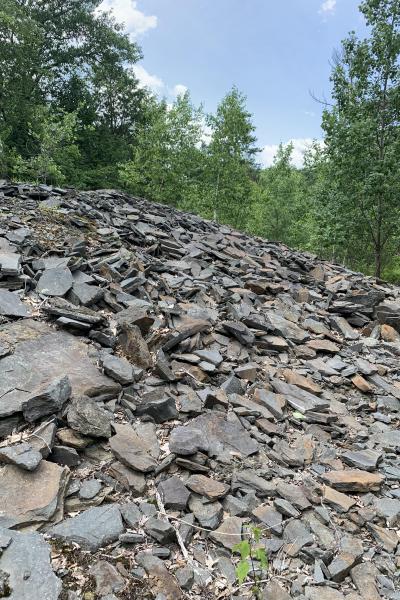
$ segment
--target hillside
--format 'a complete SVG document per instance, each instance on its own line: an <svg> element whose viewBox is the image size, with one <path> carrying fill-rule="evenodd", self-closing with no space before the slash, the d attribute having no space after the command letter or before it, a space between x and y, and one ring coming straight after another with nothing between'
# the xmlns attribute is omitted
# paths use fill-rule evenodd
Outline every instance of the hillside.
<svg viewBox="0 0 400 600"><path fill-rule="evenodd" d="M251 589L254 573L259 580L257 594L265 600L399 600L400 444L400 288L295 251L167 207L110 190L90 192L4 183L0 183L0 488L0 596L15 600L200 599L257 597ZM231 548L252 533L249 523L261 528L261 538L251 548L265 548L270 566L262 568L256 558L244 583L239 586L234 569L241 558Z"/></svg>

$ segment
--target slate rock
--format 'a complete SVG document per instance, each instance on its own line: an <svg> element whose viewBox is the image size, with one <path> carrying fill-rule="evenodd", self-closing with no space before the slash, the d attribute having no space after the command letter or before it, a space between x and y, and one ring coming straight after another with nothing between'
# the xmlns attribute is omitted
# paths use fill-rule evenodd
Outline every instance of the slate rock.
<svg viewBox="0 0 400 600"><path fill-rule="evenodd" d="M146 523L144 527L145 531L152 537L162 544L166 544L174 542L176 538L176 534L174 529L171 524L156 517L151 517Z"/></svg>
<svg viewBox="0 0 400 600"><path fill-rule="evenodd" d="M123 385L127 385L131 383L135 380L134 371L132 366L126 359L122 358L109 354L104 354L102 359L102 363L105 373L113 379Z"/></svg>
<svg viewBox="0 0 400 600"><path fill-rule="evenodd" d="M89 500L95 497L99 493L102 488L102 482L98 480L93 478L94 479L88 479L82 482L79 491L79 498L85 500Z"/></svg>
<svg viewBox="0 0 400 600"><path fill-rule="evenodd" d="M147 473L152 471L156 468L158 455L159 454L158 443L153 429L147 426L142 427L141 430L136 431L129 425L115 424L116 435L110 438L111 449L116 458L121 461L124 465L140 472Z"/></svg>
<svg viewBox="0 0 400 600"><path fill-rule="evenodd" d="M122 504L120 507L120 511L123 519L129 527L134 529L137 527L143 516L143 515L135 503L131 502L126 504Z"/></svg>
<svg viewBox="0 0 400 600"><path fill-rule="evenodd" d="M237 423L233 423L227 420L225 416L214 412L208 414L204 414L190 421L186 427L178 427L173 429L170 436L170 450L178 454L182 453L186 455L193 454L198 450L203 451L212 456L219 456L224 455L227 459L232 455L239 455L246 457L258 451L258 445L256 441L251 438L244 428ZM189 441L192 435L192 442Z"/></svg>
<svg viewBox="0 0 400 600"><path fill-rule="evenodd" d="M119 344L130 361L134 364L145 369L152 367L153 361L146 342L143 338L139 328L134 325L129 325L123 324L121 332L118 338Z"/></svg>
<svg viewBox="0 0 400 600"><path fill-rule="evenodd" d="M0 468L0 527L14 527L46 522L52 519L58 511L62 511L65 491L69 476L68 468L63 468L53 463L42 460L37 468L32 472L25 471L13 465L6 465Z"/></svg>
<svg viewBox="0 0 400 600"><path fill-rule="evenodd" d="M75 281L71 290L69 294L69 300L76 305L89 306L96 303L103 298L103 290L99 287L92 285L88 285L86 282L78 283Z"/></svg>
<svg viewBox="0 0 400 600"><path fill-rule="evenodd" d="M21 300L19 296L15 293L2 289L0 289L0 315L11 317L26 317L31 316L25 304Z"/></svg>
<svg viewBox="0 0 400 600"><path fill-rule="evenodd" d="M42 459L42 454L36 450L28 443L22 443L11 446L0 447L0 463L7 463L15 465L27 471L34 471L38 466Z"/></svg>
<svg viewBox="0 0 400 600"><path fill-rule="evenodd" d="M53 572L50 561L50 547L40 534L34 532L28 533L20 533L16 531L7 530L7 535L12 539L0 556L0 573L5 573L8 577L7 583L10 590L5 596L10 600L57 600L61 594L62 583ZM0 536L5 532L0 530Z"/></svg>
<svg viewBox="0 0 400 600"><path fill-rule="evenodd" d="M207 477L203 475L199 474L200 475L191 475L186 483L187 487L194 492L207 498L212 501L219 499L223 497L227 494L229 490L229 486L223 483Z"/></svg>
<svg viewBox="0 0 400 600"><path fill-rule="evenodd" d="M381 474L369 473L365 471L354 469L344 470L332 471L322 477L322 479L335 489L342 491L366 492L368 491L379 490L384 478Z"/></svg>
<svg viewBox="0 0 400 600"><path fill-rule="evenodd" d="M33 422L44 416L59 412L62 408L66 401L70 398L72 389L70 381L68 376L64 376L53 381L48 385L44 385L42 389L37 391L36 393L23 402L22 407L24 418L29 422Z"/></svg>
<svg viewBox="0 0 400 600"><path fill-rule="evenodd" d="M71 272L68 267L62 267L58 268L48 269L43 272L37 284L37 288L38 293L48 296L53 296L62 297L70 290L73 284L73 280Z"/></svg>
<svg viewBox="0 0 400 600"><path fill-rule="evenodd" d="M151 583L152 591L154 595L159 595L160 599L165 597L165 600L181 600L183 596L182 592L176 580L172 574L170 574L162 560L149 553L141 552L135 558L137 563L145 569Z"/></svg>
<svg viewBox="0 0 400 600"><path fill-rule="evenodd" d="M86 394L90 396L107 395L111 397L119 393L120 385L102 374L89 357L87 345L69 333L55 330L48 324L40 321L24 320L0 327L0 340L11 340L15 346L13 354L0 359L0 419L22 411L22 404L37 393L41 394L48 385L58 379L68 376L71 384L73 396L77 396Z"/></svg>
<svg viewBox="0 0 400 600"><path fill-rule="evenodd" d="M73 542L79 544L84 550L88 550L93 552L117 540L119 536L124 530L120 511L118 506L113 504L89 509L74 517L67 519L56 525L49 530L49 534L53 537L70 543Z"/></svg>
<svg viewBox="0 0 400 600"><path fill-rule="evenodd" d="M176 408L175 399L171 396L167 394L163 394L161 398L158 397L154 398L141 398L136 405L136 413L138 416L147 415L153 418L155 422L160 423L178 418L178 412Z"/></svg>
<svg viewBox="0 0 400 600"><path fill-rule="evenodd" d="M135 497L143 495L146 489L146 481L144 475L137 471L132 470L118 461L114 461L110 466L110 471L112 475L125 490L129 491L132 496Z"/></svg>
<svg viewBox="0 0 400 600"><path fill-rule="evenodd" d="M194 576L193 569L187 565L186 567L182 567L178 568L175 572L175 576L180 587L184 590L189 590L192 588L194 581Z"/></svg>
<svg viewBox="0 0 400 600"><path fill-rule="evenodd" d="M342 454L342 458L346 464L359 469L368 471L372 471L376 470L378 462L381 459L382 453L367 449L366 450L354 451L349 451Z"/></svg>
<svg viewBox="0 0 400 600"><path fill-rule="evenodd" d="M229 550L233 551L232 550L235 545L236 544L240 543L242 536L242 531L243 519L236 517L228 517L223 520L221 525L215 530L210 533L210 538L216 542L220 544Z"/></svg>
<svg viewBox="0 0 400 600"><path fill-rule="evenodd" d="M125 585L125 580L113 565L108 562L103 560L99 560L90 568L89 573L94 577L96 585L96 593L103 599L105 595L110 594L117 593L123 589Z"/></svg>
<svg viewBox="0 0 400 600"><path fill-rule="evenodd" d="M109 438L111 435L111 429L112 415L107 411L102 408L93 399L86 396L82 396L73 400L68 409L67 418L69 426L76 431L84 435L97 438Z"/></svg>
<svg viewBox="0 0 400 600"><path fill-rule="evenodd" d="M292 597L290 595L276 580L272 579L263 589L261 598L264 600L291 600Z"/></svg>
<svg viewBox="0 0 400 600"><path fill-rule="evenodd" d="M190 494L180 478L173 476L161 482L158 486L158 491L166 509L179 510L185 510Z"/></svg>

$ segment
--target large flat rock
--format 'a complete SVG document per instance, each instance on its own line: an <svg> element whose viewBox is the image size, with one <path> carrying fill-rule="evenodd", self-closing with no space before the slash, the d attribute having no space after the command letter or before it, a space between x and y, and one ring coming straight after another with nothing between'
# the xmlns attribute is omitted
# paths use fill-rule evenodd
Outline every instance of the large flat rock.
<svg viewBox="0 0 400 600"><path fill-rule="evenodd" d="M46 323L27 320L4 326L0 330L0 342L7 342L14 346L14 353L0 360L0 419L22 411L22 405L33 395L37 394L47 385L59 377L69 376L74 396L86 395L92 397L102 394L115 394L120 390L120 385L101 373L89 357L87 345L74 336L66 332L56 330Z"/></svg>
<svg viewBox="0 0 400 600"><path fill-rule="evenodd" d="M0 556L0 568L8 577L8 585L10 589L10 595L6 595L8 600L57 600L60 596L62 584L53 572L50 561L50 546L39 533L22 533L14 531L0 529L0 533L10 537L10 543Z"/></svg>
<svg viewBox="0 0 400 600"><path fill-rule="evenodd" d="M33 524L39 524L55 518L57 514L62 514L65 488L69 477L69 469L43 460L34 472L29 472L14 465L7 464L0 469L0 527L20 527Z"/></svg>
<svg viewBox="0 0 400 600"><path fill-rule="evenodd" d="M118 506L114 504L89 509L78 515L62 522L57 525L50 530L50 535L56 538L69 542L74 542L80 545L83 549L95 551L99 548L115 541L124 530L121 514Z"/></svg>
<svg viewBox="0 0 400 600"><path fill-rule="evenodd" d="M178 454L185 455L193 454L199 450L206 452L211 456L227 459L233 456L241 456L246 457L258 451L258 444L239 423L228 421L224 415L213 412L199 416L194 419L185 427L181 426L177 427L172 431L169 442L171 451Z"/></svg>

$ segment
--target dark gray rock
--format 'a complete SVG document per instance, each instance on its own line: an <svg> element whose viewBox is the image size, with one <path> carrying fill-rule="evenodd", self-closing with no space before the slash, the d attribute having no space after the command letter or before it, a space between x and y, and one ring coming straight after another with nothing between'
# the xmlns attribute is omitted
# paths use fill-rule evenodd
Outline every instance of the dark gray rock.
<svg viewBox="0 0 400 600"><path fill-rule="evenodd" d="M73 284L73 280L71 272L68 267L60 267L45 270L39 280L36 288L39 293L48 296L64 296L71 288Z"/></svg>
<svg viewBox="0 0 400 600"><path fill-rule="evenodd" d="M84 435L95 437L104 437L109 438L111 435L111 429L112 415L92 399L86 396L82 396L73 401L69 407L67 415L68 424L73 429Z"/></svg>
<svg viewBox="0 0 400 600"><path fill-rule="evenodd" d="M44 416L59 412L71 395L72 387L68 376L64 376L51 382L50 385L44 386L42 390L40 390L25 401L22 406L24 417L28 422L33 422Z"/></svg>
<svg viewBox="0 0 400 600"><path fill-rule="evenodd" d="M6 325L0 328L0 338L12 342L15 347L13 354L0 359L0 419L22 411L23 404L38 393L42 394L49 383L68 375L74 397L85 394L90 396L107 395L111 397L117 394L120 389L120 385L100 373L98 369L88 355L88 348L85 344L69 333L54 330L49 324L39 321L25 320Z"/></svg>
<svg viewBox="0 0 400 600"><path fill-rule="evenodd" d="M99 493L102 488L102 481L95 479L90 479L83 481L79 491L79 497L84 500L89 500L95 497Z"/></svg>
<svg viewBox="0 0 400 600"><path fill-rule="evenodd" d="M162 544L166 544L174 542L176 540L176 536L175 531L171 524L156 517L151 517L146 523L144 527L147 534L148 534Z"/></svg>
<svg viewBox="0 0 400 600"><path fill-rule="evenodd" d="M20 298L18 294L1 289L0 290L0 315L11 317L26 317L31 316L27 308L23 303Z"/></svg>
<svg viewBox="0 0 400 600"><path fill-rule="evenodd" d="M9 530L0 530L0 536L8 535L10 542L0 555L0 573L4 572L8 576L7 583L9 590L5 595L9 600L57 600L61 592L62 584L53 572L50 561L50 546L39 533L21 533Z"/></svg>
<svg viewBox="0 0 400 600"><path fill-rule="evenodd" d="M12 446L0 447L0 463L7 463L15 465L27 471L34 471L38 466L42 459L42 454L38 451L32 448L30 444L26 443L23 443Z"/></svg>
<svg viewBox="0 0 400 600"><path fill-rule="evenodd" d="M119 536L124 530L120 511L118 506L114 505L108 505L89 509L85 511L77 516L65 520L49 530L49 534L53 537L68 542L73 542L78 544L85 550L95 551L117 540Z"/></svg>
<svg viewBox="0 0 400 600"><path fill-rule="evenodd" d="M190 494L189 492L181 480L177 477L173 476L161 482L158 486L158 491L166 509L179 510L185 510Z"/></svg>
<svg viewBox="0 0 400 600"><path fill-rule="evenodd" d="M122 358L109 354L104 354L102 359L102 363L105 373L115 380L123 385L127 385L131 383L135 380L134 371L132 366L126 359Z"/></svg>

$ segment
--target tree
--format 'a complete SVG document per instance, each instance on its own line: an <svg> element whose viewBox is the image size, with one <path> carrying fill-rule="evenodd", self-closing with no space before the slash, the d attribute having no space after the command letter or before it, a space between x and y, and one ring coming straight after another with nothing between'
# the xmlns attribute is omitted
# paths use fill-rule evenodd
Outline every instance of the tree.
<svg viewBox="0 0 400 600"><path fill-rule="evenodd" d="M255 145L256 139L254 135L255 128L251 120L251 115L246 108L246 97L234 86L220 103L215 115L209 115L208 122L211 129L211 140L207 149L210 196L209 201L212 207L214 220L221 220L237 227L245 226L251 204L252 182L256 175L256 170L255 156L259 150Z"/></svg>
<svg viewBox="0 0 400 600"><path fill-rule="evenodd" d="M382 268L397 237L400 220L400 160L400 44L400 0L364 0L359 7L370 29L370 36L360 42L352 32L342 44L342 50L334 66L331 78L333 85L333 107L324 111L323 125L326 135L326 152L329 163L331 188L335 190L333 197L349 238L347 244L350 248L356 237L359 248L366 242L374 255L375 275L381 277Z"/></svg>
<svg viewBox="0 0 400 600"><path fill-rule="evenodd" d="M154 200L177 206L189 208L196 204L194 197L198 188L202 162L201 151L202 125L203 121L201 108L194 108L190 100L190 96L187 91L184 95L180 95L170 107L165 101L158 103L154 97L148 108L148 116L143 125L139 130L133 150L133 159L121 165L120 176L125 186L136 194L142 195Z"/></svg>
<svg viewBox="0 0 400 600"><path fill-rule="evenodd" d="M38 183L62 184L67 180L72 180L75 166L80 156L76 141L76 114L68 113L61 115L54 115L48 107L37 107L35 117L35 123L40 123L40 130L32 132L32 136L37 142L37 153L28 159L24 159L20 156L15 157L12 173L17 180L32 180Z"/></svg>
<svg viewBox="0 0 400 600"><path fill-rule="evenodd" d="M37 149L35 133L41 128L41 124L33 122L40 106L49 106L54 114L76 114L78 139L82 157L81 167L91 170L107 165L111 177L112 166L128 157L133 135L142 114L142 105L148 93L141 89L131 67L142 57L140 48L123 31L110 15L99 10L100 0L2 0L0 10L0 132L8 149L26 160L34 157Z"/></svg>

